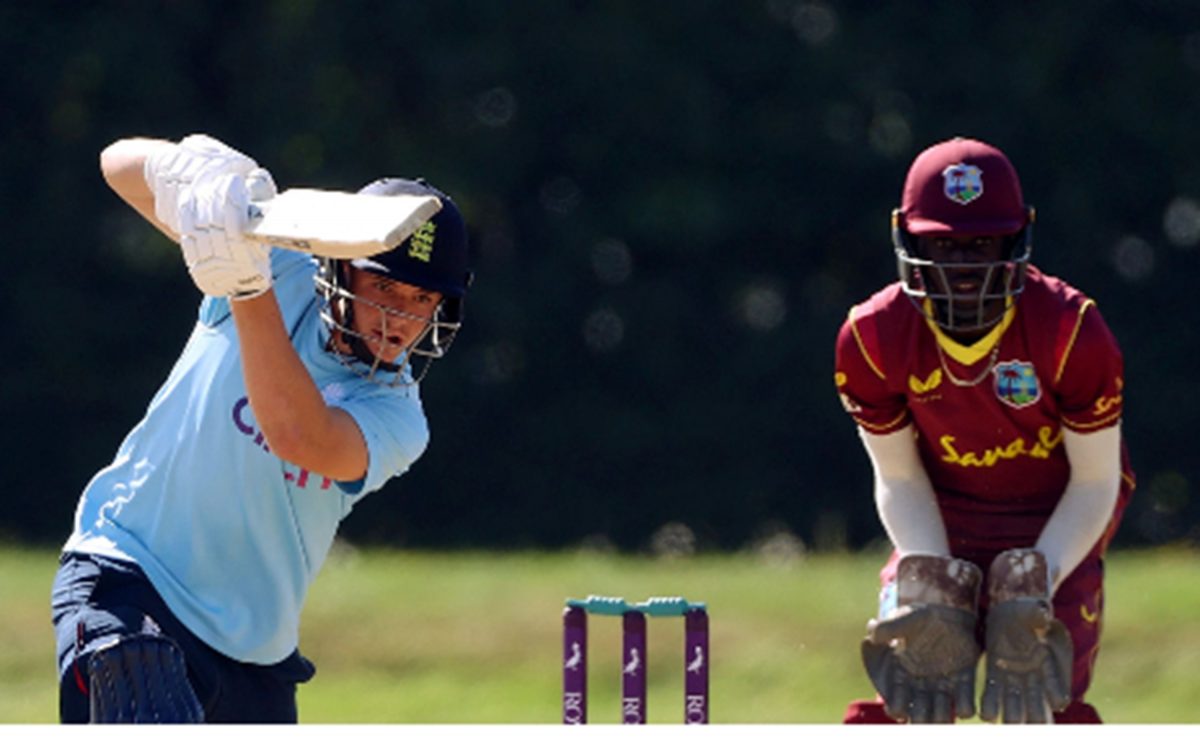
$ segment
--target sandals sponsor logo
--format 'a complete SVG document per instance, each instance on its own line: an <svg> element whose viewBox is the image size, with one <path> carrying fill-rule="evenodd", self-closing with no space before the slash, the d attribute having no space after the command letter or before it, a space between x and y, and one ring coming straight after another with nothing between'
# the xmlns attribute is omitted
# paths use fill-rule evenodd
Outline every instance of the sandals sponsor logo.
<svg viewBox="0 0 1200 740"><path fill-rule="evenodd" d="M1115 380L1115 387L1116 391L1115 395L1109 396L1102 396L1096 400L1093 410L1094 415L1100 417L1105 416L1113 409L1120 406L1123 402L1123 378L1117 377Z"/></svg>
<svg viewBox="0 0 1200 740"><path fill-rule="evenodd" d="M1038 440L1032 443L1023 437L1018 437L1006 445L1000 445L981 451L961 451L955 446L956 438L952 435L943 435L938 439L944 453L940 459L944 462L965 467L992 467L1002 460L1010 460L1022 457L1031 457L1037 459L1048 459L1052 450L1061 444L1063 437L1062 429L1056 430L1049 426L1041 426L1038 431Z"/></svg>

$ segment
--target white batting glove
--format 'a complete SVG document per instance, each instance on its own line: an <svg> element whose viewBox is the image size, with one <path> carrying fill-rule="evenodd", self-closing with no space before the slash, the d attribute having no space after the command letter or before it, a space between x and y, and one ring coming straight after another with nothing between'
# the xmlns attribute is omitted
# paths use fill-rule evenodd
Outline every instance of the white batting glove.
<svg viewBox="0 0 1200 740"><path fill-rule="evenodd" d="M255 160L217 140L204 134L193 134L182 139L179 143L164 149L146 158L142 175L155 197L155 216L175 233L181 233L179 210L183 193L200 175L213 173L247 175L258 167Z"/></svg>
<svg viewBox="0 0 1200 740"><path fill-rule="evenodd" d="M214 170L203 172L182 193L179 208L182 252L191 277L199 289L207 295L241 300L259 296L271 287L270 247L245 239L244 231L249 219L250 202L274 197L277 189L269 172L260 168L250 172L248 176Z"/></svg>

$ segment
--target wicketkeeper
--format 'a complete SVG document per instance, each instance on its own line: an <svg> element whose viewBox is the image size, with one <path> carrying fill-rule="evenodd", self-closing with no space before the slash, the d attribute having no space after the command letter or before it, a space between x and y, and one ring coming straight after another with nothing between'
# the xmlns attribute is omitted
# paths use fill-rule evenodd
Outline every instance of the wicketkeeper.
<svg viewBox="0 0 1200 740"><path fill-rule="evenodd" d="M60 683L60 717L63 722L297 722L296 685L312 678L315 668L298 650L299 615L308 587L327 556L339 523L363 497L407 470L425 450L429 434L417 387L430 362L445 355L460 326L470 276L466 224L451 198L420 180L383 179L364 187L363 193L435 195L443 208L414 235L393 250L364 259L319 258L256 244L244 238L253 203L276 195L272 177L251 158L206 135L192 135L178 142L144 139L119 140L100 155L102 174L119 197L180 245L185 264L203 297L194 329L175 366L107 467L97 473L83 491L52 592Z"/></svg>
<svg viewBox="0 0 1200 740"><path fill-rule="evenodd" d="M860 652L879 699L851 703L844 718L847 723L895 722L944 723L976 713L976 668L982 652L987 668L978 711L983 720L1022 723L1101 721L1095 709L1084 701L1099 646L1103 606L1103 557L1135 485L1120 427L1123 402L1123 360L1117 344L1092 300L1060 279L1042 273L1030 263L1034 210L1025 204L1016 171L1001 150L980 141L958 138L925 149L910 166L892 228L900 279L852 308L837 338L835 383L873 464L875 505L895 550L883 570L879 607Z"/></svg>

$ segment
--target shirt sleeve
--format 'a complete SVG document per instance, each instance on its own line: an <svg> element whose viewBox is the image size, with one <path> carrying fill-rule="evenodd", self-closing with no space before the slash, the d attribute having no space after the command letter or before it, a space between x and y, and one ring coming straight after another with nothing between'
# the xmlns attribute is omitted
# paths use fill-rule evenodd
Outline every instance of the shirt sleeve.
<svg viewBox="0 0 1200 740"><path fill-rule="evenodd" d="M856 316L856 309L852 309L838 334L835 356L835 385L843 406L847 412L863 429L875 434L887 434L905 426L910 420L906 396L890 389L879 352L872 350L875 345L873 328L868 321Z"/></svg>
<svg viewBox="0 0 1200 740"><path fill-rule="evenodd" d="M360 430L368 447L368 466L366 476L358 481L337 483L340 489L347 494L365 494L381 488L388 480L405 472L425 452L429 439L428 425L415 389L405 389L398 395L386 395L382 393L371 393L360 399L351 399L335 404L352 415Z"/></svg>
<svg viewBox="0 0 1200 740"><path fill-rule="evenodd" d="M1064 343L1056 378L1056 386L1060 400L1060 412L1063 424L1074 432L1085 433L1113 426L1120 421L1123 408L1123 357L1116 341L1093 302L1089 300L1081 305L1073 326Z"/></svg>

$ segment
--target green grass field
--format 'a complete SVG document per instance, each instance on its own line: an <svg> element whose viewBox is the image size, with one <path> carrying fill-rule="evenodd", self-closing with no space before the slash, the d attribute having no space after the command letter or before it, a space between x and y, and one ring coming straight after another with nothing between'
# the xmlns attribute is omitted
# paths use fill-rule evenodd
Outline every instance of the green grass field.
<svg viewBox="0 0 1200 740"><path fill-rule="evenodd" d="M559 720L561 617L563 597L602 593L640 600L651 595L681 595L710 604L712 721L720 723L828 723L838 721L847 701L872 694L857 660L858 641L873 607L880 554L811 555L781 566L747 555L661 560L590 554L380 552L339 548L315 584L303 621L302 649L319 666L316 678L299 692L302 723L555 723ZM1195 550L1118 551L1110 557L1105 631L1095 681L1089 696L1107 721L1126 723L1200 723L1200 573ZM0 723L47 723L56 721L56 684L48 596L57 556L49 550L0 549ZM650 620L649 649L651 723L678 722L682 709L682 634L680 620ZM590 628L590 716L595 723L618 720L619 620L592 618Z"/></svg>

